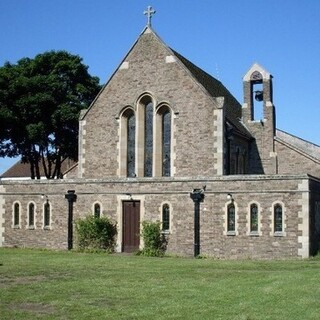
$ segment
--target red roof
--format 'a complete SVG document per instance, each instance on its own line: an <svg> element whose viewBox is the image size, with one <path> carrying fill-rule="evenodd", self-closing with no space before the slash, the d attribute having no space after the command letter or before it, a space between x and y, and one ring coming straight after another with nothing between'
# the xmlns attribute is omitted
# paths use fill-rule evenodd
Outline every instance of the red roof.
<svg viewBox="0 0 320 320"><path fill-rule="evenodd" d="M28 163L22 163L20 159L11 167L0 176L0 178L29 178L31 177L30 170L30 164ZM67 159L62 162L61 169L61 171L63 174L76 164L77 162L74 161L70 159ZM40 173L41 177L45 177L44 171L42 165L40 165Z"/></svg>

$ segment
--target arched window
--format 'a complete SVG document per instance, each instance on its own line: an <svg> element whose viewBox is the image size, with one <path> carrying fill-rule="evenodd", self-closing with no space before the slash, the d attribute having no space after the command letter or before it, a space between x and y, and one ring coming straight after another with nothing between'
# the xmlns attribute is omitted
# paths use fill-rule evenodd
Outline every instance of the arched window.
<svg viewBox="0 0 320 320"><path fill-rule="evenodd" d="M155 172L152 174L155 176L171 176L171 149L172 127L172 115L170 107L166 105L162 105L157 109L156 113L155 128L154 133L155 137L154 142L155 142L154 149L154 156Z"/></svg>
<svg viewBox="0 0 320 320"><path fill-rule="evenodd" d="M135 117L134 113L130 113L127 118L127 176L130 177L134 177L135 175L135 128L136 124L135 123Z"/></svg>
<svg viewBox="0 0 320 320"><path fill-rule="evenodd" d="M144 176L147 177L152 177L153 154L153 104L154 103L150 102L146 104L145 109L145 131L144 138L145 136L144 149Z"/></svg>
<svg viewBox="0 0 320 320"><path fill-rule="evenodd" d="M101 210L100 204L99 203L95 203L94 206L94 215L96 218L100 218Z"/></svg>
<svg viewBox="0 0 320 320"><path fill-rule="evenodd" d="M169 231L170 229L170 208L168 204L164 204L162 207L162 230L165 231Z"/></svg>
<svg viewBox="0 0 320 320"><path fill-rule="evenodd" d="M274 207L274 232L282 232L283 230L283 213L282 206L280 204L276 204Z"/></svg>
<svg viewBox="0 0 320 320"><path fill-rule="evenodd" d="M170 176L171 174L171 169L170 171L171 165L171 114L170 110L166 110L163 114L162 119L162 176Z"/></svg>
<svg viewBox="0 0 320 320"><path fill-rule="evenodd" d="M15 202L13 208L13 226L17 228L20 227L20 204L17 202Z"/></svg>
<svg viewBox="0 0 320 320"><path fill-rule="evenodd" d="M35 207L34 203L29 203L28 208L28 224L29 228L33 228L35 224Z"/></svg>
<svg viewBox="0 0 320 320"><path fill-rule="evenodd" d="M51 213L50 203L48 201L44 204L43 208L44 212L44 228L48 228L50 227Z"/></svg>
<svg viewBox="0 0 320 320"><path fill-rule="evenodd" d="M258 232L258 206L255 204L251 204L250 209L250 232Z"/></svg>
<svg viewBox="0 0 320 320"><path fill-rule="evenodd" d="M227 210L227 231L230 232L235 232L235 207L233 203L232 203L228 205Z"/></svg>

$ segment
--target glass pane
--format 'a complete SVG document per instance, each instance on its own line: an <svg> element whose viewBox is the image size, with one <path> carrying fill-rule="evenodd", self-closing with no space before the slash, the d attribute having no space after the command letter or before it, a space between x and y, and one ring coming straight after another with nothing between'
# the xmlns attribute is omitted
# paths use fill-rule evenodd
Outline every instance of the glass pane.
<svg viewBox="0 0 320 320"><path fill-rule="evenodd" d="M29 226L33 226L34 224L34 204L32 203L30 204L29 205Z"/></svg>
<svg viewBox="0 0 320 320"><path fill-rule="evenodd" d="M144 176L147 177L151 177L152 175L153 150L153 105L151 102L146 105L145 112L145 155L144 172Z"/></svg>
<svg viewBox="0 0 320 320"><path fill-rule="evenodd" d="M99 204L95 204L94 209L94 213L95 217L99 218L100 216L100 205Z"/></svg>
<svg viewBox="0 0 320 320"><path fill-rule="evenodd" d="M50 224L50 204L48 203L47 202L44 206L44 226L49 226Z"/></svg>
<svg viewBox="0 0 320 320"><path fill-rule="evenodd" d="M170 158L171 150L171 113L168 111L163 114L162 129L163 134L162 139L162 175L165 176L169 176L171 175L170 168L171 156Z"/></svg>
<svg viewBox="0 0 320 320"><path fill-rule="evenodd" d="M280 205L276 205L274 209L274 228L275 232L282 232L282 207Z"/></svg>
<svg viewBox="0 0 320 320"><path fill-rule="evenodd" d="M20 208L18 203L15 203L14 206L14 225L19 225L20 221L19 223L20 213Z"/></svg>
<svg viewBox="0 0 320 320"><path fill-rule="evenodd" d="M228 230L226 231L235 231L235 209L234 204L233 206L232 204L228 206L227 226Z"/></svg>
<svg viewBox="0 0 320 320"><path fill-rule="evenodd" d="M135 176L135 117L136 116L132 115L127 119L127 177L131 177Z"/></svg>
<svg viewBox="0 0 320 320"><path fill-rule="evenodd" d="M258 209L257 205L253 204L252 206L251 204L250 212L251 216L250 217L250 231L253 232L257 232L258 230Z"/></svg>
<svg viewBox="0 0 320 320"><path fill-rule="evenodd" d="M169 230L170 228L170 210L169 205L165 204L164 206L163 204L162 217L162 221L163 225L162 226L163 230Z"/></svg>

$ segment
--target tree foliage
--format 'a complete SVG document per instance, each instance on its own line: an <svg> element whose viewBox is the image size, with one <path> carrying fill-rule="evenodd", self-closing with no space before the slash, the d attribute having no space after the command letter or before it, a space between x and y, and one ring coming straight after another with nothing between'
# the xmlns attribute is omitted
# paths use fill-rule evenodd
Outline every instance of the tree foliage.
<svg viewBox="0 0 320 320"><path fill-rule="evenodd" d="M0 69L0 157L6 157L21 156L22 162L30 164L30 173L32 178L40 178L40 166L43 166L43 170L47 179L60 177L61 163L67 158L77 161L78 121L81 110L87 108L100 89L98 78L90 76L87 69L79 56L71 54L65 51L51 51L37 55L34 59L26 58L19 60L16 64L6 63Z"/></svg>

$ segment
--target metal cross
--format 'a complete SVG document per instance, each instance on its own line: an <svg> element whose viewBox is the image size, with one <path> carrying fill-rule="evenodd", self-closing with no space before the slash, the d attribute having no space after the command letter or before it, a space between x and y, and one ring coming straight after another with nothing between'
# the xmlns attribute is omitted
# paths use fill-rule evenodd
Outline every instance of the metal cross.
<svg viewBox="0 0 320 320"><path fill-rule="evenodd" d="M152 15L156 13L156 11L150 6L148 6L147 10L146 10L142 13L145 15L147 15L147 20L148 18L147 25L149 27L151 27L151 21Z"/></svg>

